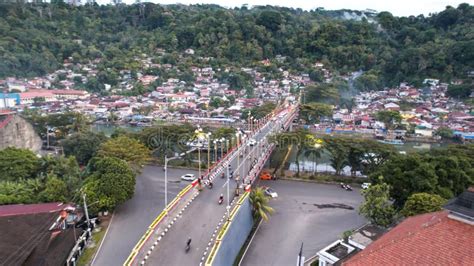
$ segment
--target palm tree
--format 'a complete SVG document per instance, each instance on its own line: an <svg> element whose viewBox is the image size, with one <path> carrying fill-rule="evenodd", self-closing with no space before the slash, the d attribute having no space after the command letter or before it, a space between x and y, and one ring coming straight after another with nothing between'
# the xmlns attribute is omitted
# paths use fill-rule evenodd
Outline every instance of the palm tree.
<svg viewBox="0 0 474 266"><path fill-rule="evenodd" d="M268 216L274 212L274 209L269 206L268 204L269 200L267 196L265 194L263 188L259 187L257 187L251 192L250 197L250 201L252 205L253 212L255 217L258 218L260 217L266 221L268 221Z"/></svg>

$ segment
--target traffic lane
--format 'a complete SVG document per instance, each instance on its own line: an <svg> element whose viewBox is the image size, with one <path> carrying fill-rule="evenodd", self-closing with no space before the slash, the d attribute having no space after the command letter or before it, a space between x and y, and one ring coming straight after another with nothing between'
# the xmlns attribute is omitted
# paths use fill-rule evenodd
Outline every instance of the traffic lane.
<svg viewBox="0 0 474 266"><path fill-rule="evenodd" d="M103 266L101 265L109 266L122 265L135 245L145 232L149 225L164 208L165 204L164 193L164 172L162 167L158 166L146 166L136 180L134 197L118 207L115 212L112 222L110 225L105 239L93 265ZM181 182L180 177L185 174L190 173L197 175L197 171L193 170L179 169L168 168L168 200L171 201L179 192L183 188L189 184L189 182Z"/></svg>
<svg viewBox="0 0 474 266"><path fill-rule="evenodd" d="M179 266L184 265L198 265L209 242L218 224L226 213L227 197L227 185L226 187L227 178L216 177L213 181L214 185L212 189L204 188L201 192L183 213L183 215L174 223L158 246L154 250L151 254L148 260L150 265L175 265ZM232 178L229 184L230 195L233 197L236 185ZM191 248L186 254L185 250L186 242L188 238L192 238ZM224 195L224 203L219 206L218 201L220 194Z"/></svg>
<svg viewBox="0 0 474 266"><path fill-rule="evenodd" d="M278 180L276 181L260 181L259 185L272 187L278 194L278 198L270 200L270 205L275 209L275 213L271 215L268 222L263 222L255 236L242 263L243 266L264 265L294 265L302 242L304 243L303 254L307 259L323 248L340 237L344 231L356 228L366 223L365 219L358 214L358 209L363 200L357 188L352 191L346 191L335 185L331 185L303 182Z"/></svg>

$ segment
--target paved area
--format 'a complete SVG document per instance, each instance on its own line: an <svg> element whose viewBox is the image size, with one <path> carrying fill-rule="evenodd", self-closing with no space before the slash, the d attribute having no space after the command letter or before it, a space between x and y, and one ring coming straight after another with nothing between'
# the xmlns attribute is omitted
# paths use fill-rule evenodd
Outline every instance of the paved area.
<svg viewBox="0 0 474 266"><path fill-rule="evenodd" d="M268 222L263 222L255 236L242 263L245 266L264 265L281 266L295 265L302 241L304 244L303 253L306 258L312 257L315 253L340 237L344 231L356 228L364 224L366 220L358 214L358 207L364 199L357 188L352 191L345 191L337 185L331 185L281 180L276 181L260 181L260 185L272 187L278 194L278 198L271 200L271 206L276 210Z"/></svg>
<svg viewBox="0 0 474 266"><path fill-rule="evenodd" d="M164 172L162 167L156 166L146 166L137 178L134 197L116 209L113 219L105 239L93 265L102 266L113 266L122 265L139 239L144 233L150 224L163 209L165 204L164 193ZM168 168L168 200L171 201L183 187L189 184L189 182L179 180L181 176L187 173L194 173L197 177L197 171L192 170Z"/></svg>

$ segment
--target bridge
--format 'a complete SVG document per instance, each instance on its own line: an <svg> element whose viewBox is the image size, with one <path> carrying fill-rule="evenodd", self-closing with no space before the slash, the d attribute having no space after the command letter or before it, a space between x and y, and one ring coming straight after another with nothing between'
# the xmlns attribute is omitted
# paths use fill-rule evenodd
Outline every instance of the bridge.
<svg viewBox="0 0 474 266"><path fill-rule="evenodd" d="M277 109L246 138L230 151L205 174L201 186L197 180L182 190L156 218L134 248L124 265L197 265L204 264L209 254L217 232L229 216L232 206L236 204L237 194L241 194L250 187L273 150L274 144L268 142L267 137L272 134L280 132L289 128L296 114L298 109L296 104L285 103ZM191 250L185 253L186 240L192 238ZM225 196L223 204L218 205L218 199L221 194ZM214 185L212 189L204 186L211 179ZM255 140L255 144L251 146L250 139ZM230 172L233 172L233 178L230 178Z"/></svg>

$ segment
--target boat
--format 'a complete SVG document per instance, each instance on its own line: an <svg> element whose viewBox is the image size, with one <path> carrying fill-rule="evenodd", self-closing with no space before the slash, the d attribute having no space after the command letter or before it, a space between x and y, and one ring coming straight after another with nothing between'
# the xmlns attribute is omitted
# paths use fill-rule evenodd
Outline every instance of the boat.
<svg viewBox="0 0 474 266"><path fill-rule="evenodd" d="M378 140L379 142L387 144L396 145L404 145L404 142L402 140L396 139L386 139L384 140Z"/></svg>

